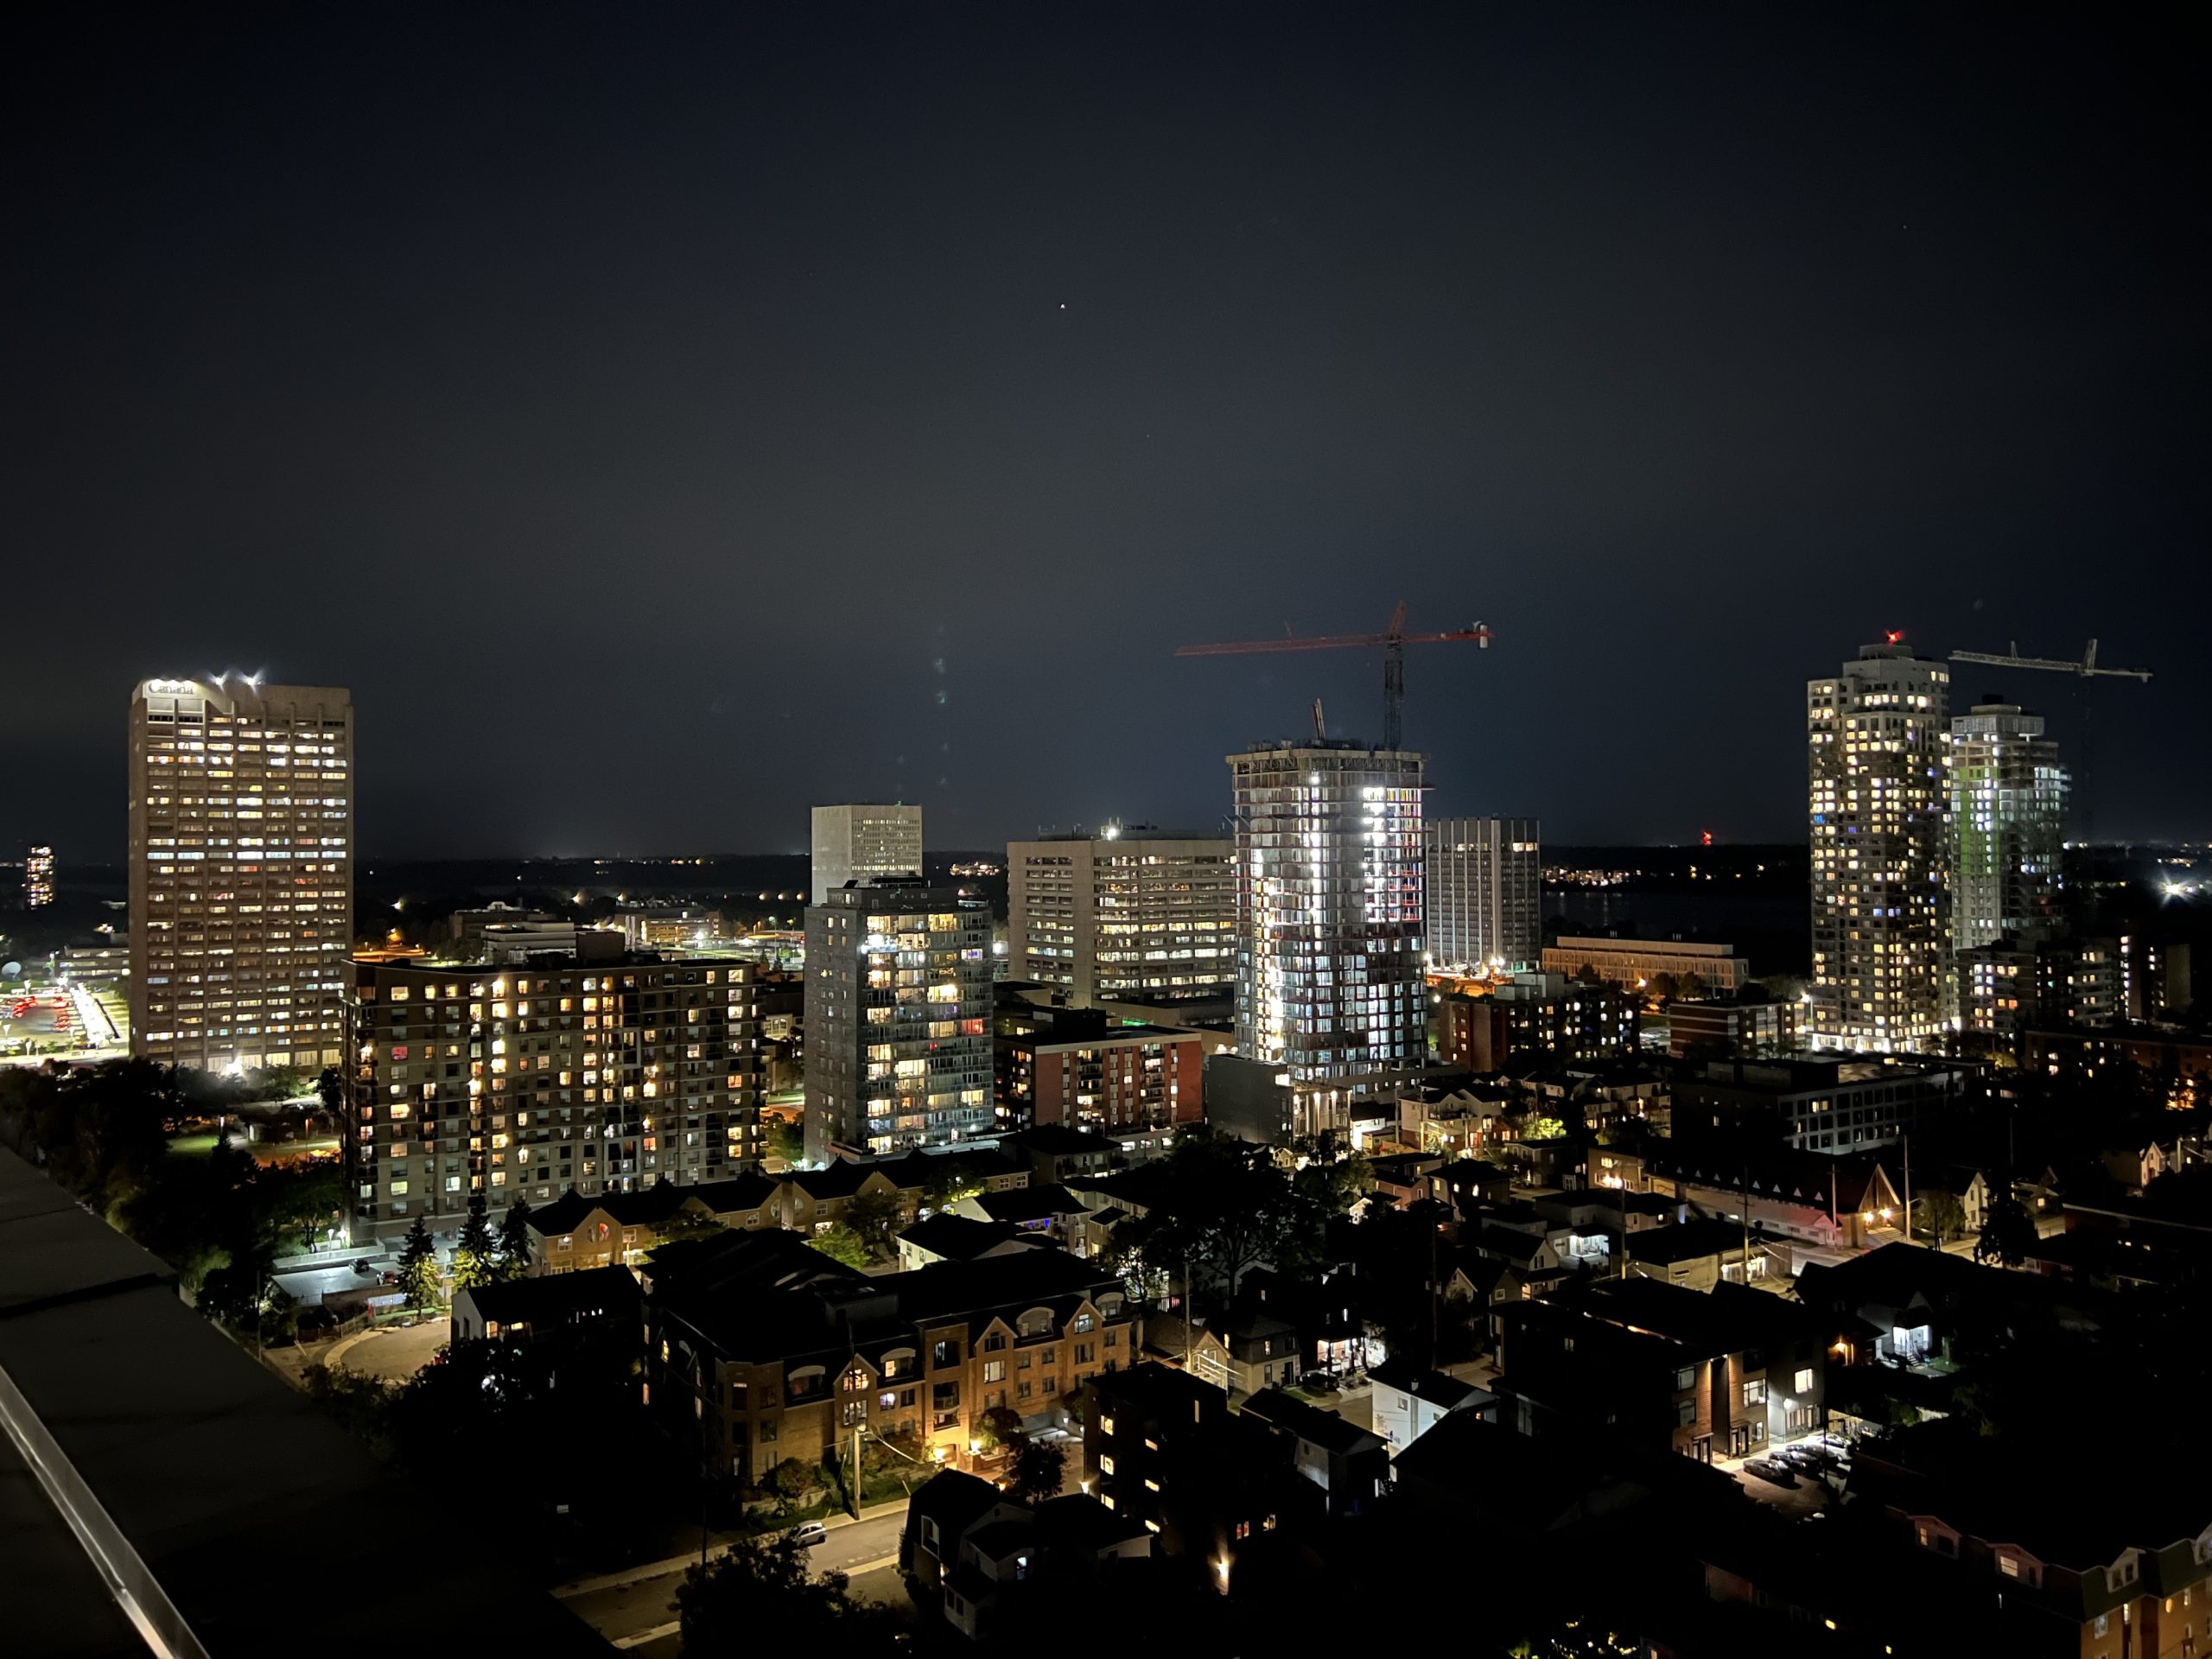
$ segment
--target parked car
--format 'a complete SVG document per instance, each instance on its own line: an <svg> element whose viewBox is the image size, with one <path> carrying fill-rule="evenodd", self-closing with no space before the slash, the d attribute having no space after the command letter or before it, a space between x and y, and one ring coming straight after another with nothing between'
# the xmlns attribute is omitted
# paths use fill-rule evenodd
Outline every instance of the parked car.
<svg viewBox="0 0 2212 1659"><path fill-rule="evenodd" d="M1328 1373L1320 1370L1305 1372L1299 1381L1299 1387L1308 1392L1334 1392L1337 1386L1336 1380Z"/></svg>
<svg viewBox="0 0 2212 1659"><path fill-rule="evenodd" d="M826 1541L828 1535L825 1526L817 1520L800 1523L791 1529L789 1535L796 1539L804 1548L812 1548Z"/></svg>
<svg viewBox="0 0 2212 1659"><path fill-rule="evenodd" d="M352 1272L360 1274L372 1274L375 1270L370 1258L359 1258L352 1262Z"/></svg>
<svg viewBox="0 0 2212 1659"><path fill-rule="evenodd" d="M1787 1465L1767 1458L1748 1459L1743 1466L1750 1472L1772 1484L1786 1487L1795 1487L1797 1484L1796 1477Z"/></svg>

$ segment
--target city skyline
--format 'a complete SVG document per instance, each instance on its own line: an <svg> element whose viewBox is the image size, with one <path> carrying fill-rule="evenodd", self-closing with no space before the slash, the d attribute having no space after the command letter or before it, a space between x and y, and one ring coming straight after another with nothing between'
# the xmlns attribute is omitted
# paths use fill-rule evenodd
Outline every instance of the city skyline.
<svg viewBox="0 0 2212 1659"><path fill-rule="evenodd" d="M1373 652L1176 662L1184 644L1379 629L1402 599L1416 630L1491 626L1494 648L1410 653L1404 741L1431 756L1438 815L1535 814L1561 843L1788 839L1794 822L1787 687L1885 628L1934 648L2078 655L2088 635L2156 683L2099 686L2096 825L2114 838L2201 838L2212 821L2212 777L2171 764L2212 683L2190 637L2202 582L2202 251L2187 155L2158 124L2189 92L2160 22L1966 23L1622 14L1590 37L1567 16L1434 16L1345 34L1281 13L1260 33L1227 9L1182 19L1166 54L1141 20L899 18L856 32L809 16L448 22L436 48L344 13L86 35L59 17L26 118L53 136L23 179L22 234L44 253L10 271L21 428L7 461L16 594L66 607L0 658L0 844L55 844L67 863L118 858L116 688L230 664L354 691L368 856L714 847L798 849L815 802L912 800L949 848L1117 816L1212 830L1221 752L1300 731L1317 696L1339 733L1381 739ZM501 764L484 766L479 712L618 671L652 688L658 721L623 698L580 697L560 723L499 720ZM701 785L649 799L572 786L572 757L607 753ZM2072 687L1975 674L1961 692L2034 702L2075 748ZM1699 688L1658 727L1643 690L1694 668ZM855 598L897 592L899 620L843 624ZM397 132L353 113L397 96L413 113Z"/></svg>

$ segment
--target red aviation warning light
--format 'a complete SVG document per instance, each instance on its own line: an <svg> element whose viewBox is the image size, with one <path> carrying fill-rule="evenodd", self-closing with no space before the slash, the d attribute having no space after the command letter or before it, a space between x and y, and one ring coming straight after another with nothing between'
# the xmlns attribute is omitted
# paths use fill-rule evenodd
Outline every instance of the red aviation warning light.
<svg viewBox="0 0 2212 1659"><path fill-rule="evenodd" d="M1900 630L1892 630L1885 632L1886 643L1893 645L1904 641L1904 632Z"/></svg>
<svg viewBox="0 0 2212 1659"><path fill-rule="evenodd" d="M1713 837L1711 831L1703 831L1700 836L1700 845L1706 847L1711 847L1713 843Z"/></svg>

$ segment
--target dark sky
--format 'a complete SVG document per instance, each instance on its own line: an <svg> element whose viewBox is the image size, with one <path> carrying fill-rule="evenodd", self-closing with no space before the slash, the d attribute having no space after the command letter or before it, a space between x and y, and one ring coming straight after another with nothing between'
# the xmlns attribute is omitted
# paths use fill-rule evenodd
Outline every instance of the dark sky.
<svg viewBox="0 0 2212 1659"><path fill-rule="evenodd" d="M1109 816L1204 826L1226 809L1227 750L1305 728L1317 694L1338 732L1376 734L1379 664L1371 652L1176 662L1181 642L1380 628L1402 597L1417 628L1490 622L1497 644L1411 653L1408 739L1433 755L1432 810L1539 813L1551 841L1790 838L1802 833L1802 684L1887 626L1925 644L2078 654L2087 635L2158 681L2099 686L2095 780L2101 835L2212 835L2208 620L2205 38L2177 8L2080 8L2057 14L1761 5L1728 7L522 6L71 9L10 45L0 843L50 839L79 859L121 854L126 694L137 677L240 666L354 690L363 849L372 854L798 849L810 801L919 798L940 848ZM2074 681L1969 673L2069 720Z"/></svg>

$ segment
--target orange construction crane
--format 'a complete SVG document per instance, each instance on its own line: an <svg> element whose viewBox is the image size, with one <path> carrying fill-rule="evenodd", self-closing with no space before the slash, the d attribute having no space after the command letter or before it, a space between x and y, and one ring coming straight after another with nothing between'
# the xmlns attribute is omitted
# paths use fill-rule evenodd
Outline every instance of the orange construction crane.
<svg viewBox="0 0 2212 1659"><path fill-rule="evenodd" d="M1459 630L1410 635L1404 632L1406 604L1398 602L1388 630L1381 633L1299 637L1287 631L1285 639L1186 645L1176 650L1178 658L1337 649L1381 647L1383 651L1384 749L1395 750L1401 747L1404 690L1404 648L1408 644L1472 642L1484 650L1489 648L1492 631L1478 620Z"/></svg>

